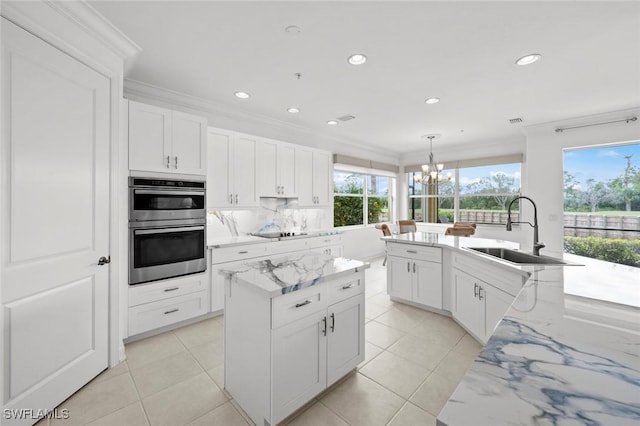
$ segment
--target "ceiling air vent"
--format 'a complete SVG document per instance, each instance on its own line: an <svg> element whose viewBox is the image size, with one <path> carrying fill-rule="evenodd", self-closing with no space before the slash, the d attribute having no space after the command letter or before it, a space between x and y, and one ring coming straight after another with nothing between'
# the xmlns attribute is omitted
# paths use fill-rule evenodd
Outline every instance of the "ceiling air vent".
<svg viewBox="0 0 640 426"><path fill-rule="evenodd" d="M519 117L517 118L515 118L509 119L510 124L515 124L522 123L523 121L523 119Z"/></svg>
<svg viewBox="0 0 640 426"><path fill-rule="evenodd" d="M355 119L355 116L351 115L345 115L343 116L337 118L337 119L344 122Z"/></svg>

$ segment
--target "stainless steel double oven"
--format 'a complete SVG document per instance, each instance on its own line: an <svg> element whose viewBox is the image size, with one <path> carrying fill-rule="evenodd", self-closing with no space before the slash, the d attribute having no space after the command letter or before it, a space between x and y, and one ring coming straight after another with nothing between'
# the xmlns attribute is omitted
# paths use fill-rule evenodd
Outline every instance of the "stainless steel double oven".
<svg viewBox="0 0 640 426"><path fill-rule="evenodd" d="M193 181L129 177L129 232L130 236L129 273L129 284L133 285L206 271L206 218L205 181Z"/></svg>

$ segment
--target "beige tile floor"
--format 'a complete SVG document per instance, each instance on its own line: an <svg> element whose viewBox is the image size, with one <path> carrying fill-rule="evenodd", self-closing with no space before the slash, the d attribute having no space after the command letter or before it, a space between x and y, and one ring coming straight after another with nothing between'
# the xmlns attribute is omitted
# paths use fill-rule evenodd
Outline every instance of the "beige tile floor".
<svg viewBox="0 0 640 426"><path fill-rule="evenodd" d="M386 270L381 264L383 259L376 259L367 271L366 284L366 357L356 372L321 395L286 421L291 425L435 425L435 418L480 350L480 345L449 318L390 301L386 293ZM217 317L126 345L127 360L116 367L104 372L59 406L69 410L70 418L66 420L42 420L37 426L104 425L130 426L145 425L220 425L229 426L250 424L243 412L223 389L224 352L223 347L223 317Z"/></svg>

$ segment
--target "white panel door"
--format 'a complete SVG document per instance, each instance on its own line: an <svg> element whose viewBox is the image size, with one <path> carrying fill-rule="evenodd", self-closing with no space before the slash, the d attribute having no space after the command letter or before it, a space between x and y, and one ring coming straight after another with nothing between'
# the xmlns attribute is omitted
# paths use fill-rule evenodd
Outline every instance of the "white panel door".
<svg viewBox="0 0 640 426"><path fill-rule="evenodd" d="M295 160L295 147L282 143L278 145L277 160L278 183L281 188L281 195L288 197L295 197L297 193L295 182L296 181L295 176L296 169Z"/></svg>
<svg viewBox="0 0 640 426"><path fill-rule="evenodd" d="M6 320L4 333L5 409L52 409L107 367L108 345L108 265L98 266L98 258L108 255L109 209L109 190L110 82L105 77L32 35L3 19L2 24L2 71L3 81L1 191L2 195L1 224L5 238L1 242L3 316ZM34 420L24 420L13 424L33 424Z"/></svg>
<svg viewBox="0 0 640 426"><path fill-rule="evenodd" d="M478 293L481 281L476 280L473 276L453 268L452 278L453 284L453 314L454 318L475 335L480 337L484 328L484 323L482 316L483 309L478 298Z"/></svg>
<svg viewBox="0 0 640 426"><path fill-rule="evenodd" d="M277 159L278 144L275 141L261 140L256 143L256 157L260 160L256 162L256 189L259 196L271 197L275 197L280 195L278 179L278 171L279 165Z"/></svg>
<svg viewBox="0 0 640 426"><path fill-rule="evenodd" d="M208 146L206 153L207 157L207 177L206 182L207 208L231 207L232 203L232 190L230 187L230 168L229 159L231 158L232 136L229 132L225 132L220 130L209 128L207 144Z"/></svg>
<svg viewBox="0 0 640 426"><path fill-rule="evenodd" d="M313 151L302 148L295 148L295 184L298 197L299 206L309 206L314 205L313 182Z"/></svg>
<svg viewBox="0 0 640 426"><path fill-rule="evenodd" d="M313 157L313 178L314 194L316 198L316 204L321 205L328 205L330 200L331 179L332 179L330 170L331 168L331 158L330 154L322 152L314 152Z"/></svg>
<svg viewBox="0 0 640 426"><path fill-rule="evenodd" d="M423 261L419 260L413 260L412 272L414 275L413 286L414 284L413 301L419 303L438 309L442 309L442 289L443 285L442 274L442 264L440 263Z"/></svg>
<svg viewBox="0 0 640 426"><path fill-rule="evenodd" d="M171 163L175 172L179 173L201 175L206 175L206 169L207 121L205 118L175 111L172 111L172 156Z"/></svg>
<svg viewBox="0 0 640 426"><path fill-rule="evenodd" d="M412 260L405 258L393 256L387 256L387 291L390 296L408 300L410 301L412 297L412 279L411 270Z"/></svg>
<svg viewBox="0 0 640 426"><path fill-rule="evenodd" d="M329 307L327 318L327 334L328 338L327 347L327 386L329 386L348 372L357 367L358 364L364 360L364 292Z"/></svg>
<svg viewBox="0 0 640 426"><path fill-rule="evenodd" d="M273 355L272 368L272 424L278 423L326 388L326 372L327 340L325 336L327 328L325 315L327 311L323 310L272 331L272 351Z"/></svg>
<svg viewBox="0 0 640 426"><path fill-rule="evenodd" d="M129 170L168 172L173 171L173 160L171 156L171 111L166 109L131 101L129 101Z"/></svg>
<svg viewBox="0 0 640 426"><path fill-rule="evenodd" d="M234 146L232 152L233 159L231 163L232 180L230 185L234 188L233 195L235 205L241 207L249 207L258 205L258 199L256 191L256 149L257 141L253 138L247 136L239 135L234 141Z"/></svg>

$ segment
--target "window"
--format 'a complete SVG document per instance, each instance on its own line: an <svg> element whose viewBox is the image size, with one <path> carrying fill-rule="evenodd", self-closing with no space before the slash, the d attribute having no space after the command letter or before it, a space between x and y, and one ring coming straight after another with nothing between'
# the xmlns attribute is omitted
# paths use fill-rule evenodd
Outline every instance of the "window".
<svg viewBox="0 0 640 426"><path fill-rule="evenodd" d="M564 151L564 248L565 252L640 268L640 144L633 144L568 150Z"/></svg>
<svg viewBox="0 0 640 426"><path fill-rule="evenodd" d="M365 225L391 221L391 207L392 203L391 190L393 186L394 178L386 176L373 175L336 170L334 174L334 226Z"/></svg>
<svg viewBox="0 0 640 426"><path fill-rule="evenodd" d="M418 172L408 173L409 187L409 217L419 221L446 223L456 221L486 224L506 224L508 203L520 193L521 162L503 164L463 167L442 171L443 176L452 175L451 179L444 179L436 184L422 184L422 173ZM519 212L519 207L517 201L512 207L512 218L516 219Z"/></svg>

